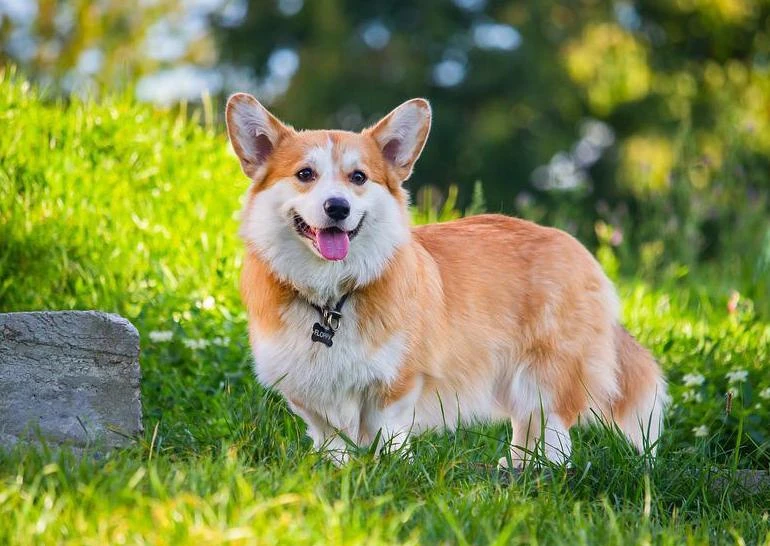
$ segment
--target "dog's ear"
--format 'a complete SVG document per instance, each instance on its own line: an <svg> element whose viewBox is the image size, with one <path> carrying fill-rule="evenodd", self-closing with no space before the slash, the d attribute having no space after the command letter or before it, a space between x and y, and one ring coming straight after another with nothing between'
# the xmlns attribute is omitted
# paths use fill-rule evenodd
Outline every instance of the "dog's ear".
<svg viewBox="0 0 770 546"><path fill-rule="evenodd" d="M372 127L363 131L375 139L385 158L394 170L401 182L405 181L411 174L415 163L421 153L427 139L431 124L431 107L426 99L416 98L403 103L391 112Z"/></svg>
<svg viewBox="0 0 770 546"><path fill-rule="evenodd" d="M251 95L244 93L237 93L230 97L226 109L226 120L228 133L233 149L240 160L243 171L249 178L255 179L259 178L261 169L282 138L290 134L292 130L277 119Z"/></svg>

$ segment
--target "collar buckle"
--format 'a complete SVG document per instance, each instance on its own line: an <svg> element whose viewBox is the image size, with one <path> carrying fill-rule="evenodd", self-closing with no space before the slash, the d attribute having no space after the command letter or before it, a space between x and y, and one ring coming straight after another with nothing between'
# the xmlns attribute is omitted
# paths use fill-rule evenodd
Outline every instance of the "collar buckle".
<svg viewBox="0 0 770 546"><path fill-rule="evenodd" d="M323 316L325 324L332 330L336 332L339 327L342 316L341 312L333 309L325 308L323 311Z"/></svg>

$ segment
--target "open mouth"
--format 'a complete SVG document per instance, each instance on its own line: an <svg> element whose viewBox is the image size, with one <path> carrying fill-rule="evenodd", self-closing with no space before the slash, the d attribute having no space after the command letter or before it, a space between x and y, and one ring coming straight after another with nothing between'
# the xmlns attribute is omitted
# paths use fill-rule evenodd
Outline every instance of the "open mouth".
<svg viewBox="0 0 770 546"><path fill-rule="evenodd" d="M356 227L350 231L345 231L337 227L319 228L313 228L295 211L293 211L293 222L295 230L298 234L311 240L315 248L325 259L336 261L343 260L348 254L350 242L359 232L366 215L364 214Z"/></svg>

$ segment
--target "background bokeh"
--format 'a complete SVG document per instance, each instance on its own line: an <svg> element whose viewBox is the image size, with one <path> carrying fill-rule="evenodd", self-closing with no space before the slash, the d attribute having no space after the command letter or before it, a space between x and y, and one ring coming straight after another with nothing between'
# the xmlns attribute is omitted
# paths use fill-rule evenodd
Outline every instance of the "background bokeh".
<svg viewBox="0 0 770 546"><path fill-rule="evenodd" d="M433 134L411 184L417 201L440 207L455 184L459 209L470 206L475 182L480 181L488 210L514 213L565 227L589 243L620 247L626 272L689 267L716 259L737 261L741 276L757 278L769 273L768 176L770 149L770 2L763 0L550 0L510 1L480 0L374 1L340 0L143 0L135 3L118 0L1 0L0 5L0 60L17 64L52 95L74 93L93 97L123 89L143 100L169 106L210 96L220 116L225 95L236 90L250 91L296 127L337 127L358 130L412 95L430 98L436 111Z"/></svg>
<svg viewBox="0 0 770 546"><path fill-rule="evenodd" d="M250 90L294 126L359 129L408 97L425 95L435 106L434 132L414 178L414 188L432 187L434 204L446 197L449 185L458 185L460 208L469 205L474 181L482 182L488 208L560 221L585 238L596 238L595 222L601 219L637 246L644 244L653 263L666 253L687 265L734 250L756 249L770 233L757 228L758 217L767 217L770 133L770 2L762 0L559 1L429 0L425 2L332 0L144 0L139 2L69 0L1 0L0 5L0 59L18 64L54 94L65 92L94 95L117 89L134 91L140 99L167 105L213 95L218 106L229 91Z"/></svg>

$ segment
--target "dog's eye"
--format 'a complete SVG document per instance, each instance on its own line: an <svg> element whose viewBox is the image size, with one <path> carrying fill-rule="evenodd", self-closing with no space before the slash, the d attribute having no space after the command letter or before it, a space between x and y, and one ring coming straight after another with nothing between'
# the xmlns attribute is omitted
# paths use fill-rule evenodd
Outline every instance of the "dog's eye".
<svg viewBox="0 0 770 546"><path fill-rule="evenodd" d="M367 178L366 174L359 170L357 170L350 174L350 181L357 185L361 185L366 182Z"/></svg>
<svg viewBox="0 0 770 546"><path fill-rule="evenodd" d="M301 181L306 182L312 181L316 176L315 172L310 168L303 168L296 173L296 177Z"/></svg>

